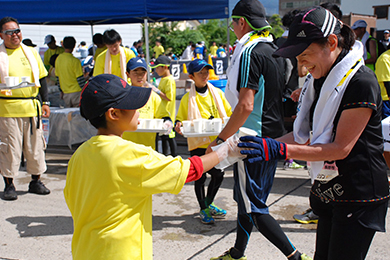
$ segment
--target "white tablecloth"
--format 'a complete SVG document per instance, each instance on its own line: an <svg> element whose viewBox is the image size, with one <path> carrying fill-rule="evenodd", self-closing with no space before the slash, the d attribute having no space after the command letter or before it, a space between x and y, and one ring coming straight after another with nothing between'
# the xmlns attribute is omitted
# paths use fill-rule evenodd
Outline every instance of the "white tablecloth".
<svg viewBox="0 0 390 260"><path fill-rule="evenodd" d="M49 145L69 146L70 150L72 145L81 143L96 135L97 131L92 125L81 116L79 108L65 108L51 107L51 113L49 119L50 128L49 129Z"/></svg>

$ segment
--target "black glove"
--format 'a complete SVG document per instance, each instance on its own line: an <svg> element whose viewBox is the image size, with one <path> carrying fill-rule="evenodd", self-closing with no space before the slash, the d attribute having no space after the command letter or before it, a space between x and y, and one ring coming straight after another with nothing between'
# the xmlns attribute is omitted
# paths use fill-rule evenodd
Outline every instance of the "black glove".
<svg viewBox="0 0 390 260"><path fill-rule="evenodd" d="M238 144L238 147L243 148L250 148L250 150L241 150L241 154L248 155L248 163L252 163L264 161L284 159L284 161L287 157L287 146L285 143L279 142L273 139L269 138L263 138L256 136L244 136L240 138L241 143Z"/></svg>

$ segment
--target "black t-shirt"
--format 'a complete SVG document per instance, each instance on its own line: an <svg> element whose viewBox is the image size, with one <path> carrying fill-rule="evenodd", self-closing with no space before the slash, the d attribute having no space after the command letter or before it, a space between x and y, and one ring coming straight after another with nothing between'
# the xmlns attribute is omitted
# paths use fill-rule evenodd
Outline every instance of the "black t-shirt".
<svg viewBox="0 0 390 260"><path fill-rule="evenodd" d="M381 123L381 119L382 102L379 85L372 70L365 66L362 66L351 79L346 89L334 121L334 132L336 132L337 127L341 114L344 110L356 108L365 107L372 109L372 114L364 130L349 154L345 159L336 161L339 173L339 175L327 183L318 181L313 184L311 191L312 196L325 200L336 202L363 203L376 202L380 202L388 199L389 191L389 186L387 177L386 164L382 155L383 151L383 141ZM316 92L321 91L315 80ZM319 79L317 83L322 81Z"/></svg>
<svg viewBox="0 0 390 260"><path fill-rule="evenodd" d="M285 66L285 61L281 58L275 58L271 56L277 49L276 44L260 42L253 47L248 48L242 53L240 62L241 66L238 79L237 92L242 88L249 88L256 91L254 109L247 121L251 121L250 125L253 126L257 123L261 129L262 136L266 136L276 138L285 134L282 99L285 82L284 72Z"/></svg>

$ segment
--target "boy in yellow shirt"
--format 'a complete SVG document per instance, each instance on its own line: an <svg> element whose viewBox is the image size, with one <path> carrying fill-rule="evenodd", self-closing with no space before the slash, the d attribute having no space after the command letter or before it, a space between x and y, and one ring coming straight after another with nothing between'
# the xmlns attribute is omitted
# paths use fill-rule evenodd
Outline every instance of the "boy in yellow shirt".
<svg viewBox="0 0 390 260"><path fill-rule="evenodd" d="M173 123L175 121L176 109L176 83L173 77L170 72L169 68L171 61L168 56L162 55L156 59L154 65L150 68L154 68L156 73L161 77L162 77L158 87L161 92L163 92L170 101L162 100L162 106L166 107L166 111L167 110ZM161 136L162 144L163 154L168 155L168 144L170 149L170 155L176 156L177 145L175 138L175 132L172 130L170 134Z"/></svg>
<svg viewBox="0 0 390 260"><path fill-rule="evenodd" d="M80 101L80 111L82 116L90 121L92 125L98 129L98 134L84 143L76 150L69 162L64 196L73 218L74 226L74 232L72 242L72 254L74 260L103 259L111 259L122 260L132 259L149 260L153 259L152 244L152 194L167 192L178 194L186 182L197 180L201 176L203 171L207 171L228 156L240 156L240 150L237 146L237 142L230 138L217 151L200 157L194 156L185 161L180 157L167 157L158 153L151 148L122 139L123 131L135 131L137 127L139 114L137 110L147 103L152 89L130 86L122 79L112 74L102 74L91 79L83 89Z"/></svg>
<svg viewBox="0 0 390 260"><path fill-rule="evenodd" d="M208 82L209 76L209 70L214 68L204 60L196 59L188 65L189 76L194 82L189 92L182 97L176 119L176 124L175 131L182 134L180 129L182 120L193 120L199 118L207 119L228 117L232 114L230 105L226 99L223 92L219 89L214 87ZM226 210L219 208L213 203L214 199L223 180L224 171L212 167L208 172L211 176L211 180L208 186L207 195L205 197L205 184L207 177L205 172L200 179L196 181L194 186L196 195L200 208L200 213L201 222L205 224L210 224L214 223L214 217L219 218L226 216ZM217 138L216 136L196 138L192 137L187 138L189 148L191 156L198 155L204 155L209 144Z"/></svg>
<svg viewBox="0 0 390 260"><path fill-rule="evenodd" d="M167 135L172 131L173 124L165 107L161 105L161 99L158 93L163 94L159 89L150 84L146 82L148 69L145 60L139 57L137 57L129 60L127 64L127 69L126 73L128 77L131 81L131 86L143 87L147 88L151 86L153 90L148 101L142 108L138 109L140 119L157 119L164 118L164 125L167 130ZM130 132L126 131L123 135L124 139L140 144L144 144L145 146L149 146L155 149L156 133L136 132Z"/></svg>

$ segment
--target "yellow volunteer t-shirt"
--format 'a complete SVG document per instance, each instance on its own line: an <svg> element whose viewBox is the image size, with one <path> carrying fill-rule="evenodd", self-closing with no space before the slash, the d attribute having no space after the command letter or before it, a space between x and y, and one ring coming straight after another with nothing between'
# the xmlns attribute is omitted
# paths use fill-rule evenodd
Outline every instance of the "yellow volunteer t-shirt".
<svg viewBox="0 0 390 260"><path fill-rule="evenodd" d="M72 93L79 92L82 90L76 78L83 76L83 72L81 64L79 59L75 58L71 53L62 53L57 57L55 64L55 75L59 77L60 87L63 93Z"/></svg>
<svg viewBox="0 0 390 260"><path fill-rule="evenodd" d="M210 49L210 54L214 56L217 56L217 52L218 46L211 46Z"/></svg>
<svg viewBox="0 0 390 260"><path fill-rule="evenodd" d="M0 117L33 117L38 115L37 107L41 108L40 102L36 99L0 99ZM32 73L31 66L21 47L15 49L6 49L7 51L9 62L9 76L19 77L19 82L21 81L21 77L26 76L30 76L30 82L34 82L34 78ZM36 97L39 93L39 87L27 87L11 90L12 95L8 96L0 92L0 97L8 97L12 98L21 97L25 98L30 97ZM41 59L37 51L33 48L29 47L38 63L39 71L39 79L43 78L47 76L47 72ZM1 84L6 82L1 82L1 78L0 80Z"/></svg>
<svg viewBox="0 0 390 260"><path fill-rule="evenodd" d="M106 52L110 50L104 50L96 59L93 75L94 76L101 75L99 74L104 74L105 59L106 53ZM111 74L115 75L119 77L123 78L122 75L120 67L120 55L119 53L116 55L111 55L111 63L112 61L111 70ZM133 51L127 48L121 47L119 47L123 49L126 56L126 64L130 59L135 57L135 55Z"/></svg>
<svg viewBox="0 0 390 260"><path fill-rule="evenodd" d="M65 51L63 47L57 46L56 49L47 49L45 53L44 54L44 59L43 63L44 63L46 69L49 70L50 66L51 68L50 62L50 58L55 54L60 54L64 52Z"/></svg>
<svg viewBox="0 0 390 260"><path fill-rule="evenodd" d="M169 101L162 99L162 105L166 110L169 114L170 119L171 118L172 122L175 122L176 108L175 103L176 105L176 84L174 79L172 75L169 75L169 76L161 78L161 80L158 87L162 92L166 94L166 96L172 101Z"/></svg>
<svg viewBox="0 0 390 260"><path fill-rule="evenodd" d="M123 139L117 136L100 135L93 137L80 146L69 161L64 192L65 199L73 218L74 228L72 243L72 254L74 260L90 260L105 259L126 260L130 259L147 260L153 259L152 242L152 194L167 192L178 195L185 182L190 168L190 160L184 160L180 157L167 157L158 153L152 149Z"/></svg>
<svg viewBox="0 0 390 260"><path fill-rule="evenodd" d="M104 51L108 48L105 46L104 47L98 48L96 48L94 56L94 60L96 61L97 57Z"/></svg>
<svg viewBox="0 0 390 260"><path fill-rule="evenodd" d="M155 46L153 49L155 53L155 58L157 59L160 55L164 54L165 51L163 46L161 45L159 46Z"/></svg>
<svg viewBox="0 0 390 260"><path fill-rule="evenodd" d="M210 91L208 89L204 96L196 92L196 101L202 118L208 119L212 116L215 118L221 118L218 111L216 104ZM181 121L188 120L189 93L186 93L182 98L180 104L178 112L175 120ZM225 97L223 91L217 88L214 88L220 96L222 100L224 108L228 117L230 117L232 113L230 104ZM210 136L211 143L217 136ZM198 148L207 148L208 144L203 145Z"/></svg>
<svg viewBox="0 0 390 260"><path fill-rule="evenodd" d="M390 94L390 93L387 93L386 89L383 82L386 82L390 81L390 50L388 50L382 54L377 60L375 73L381 89L381 94L383 102L384 101L388 101L389 99L388 95Z"/></svg>
<svg viewBox="0 0 390 260"><path fill-rule="evenodd" d="M145 106L139 109L138 108L139 114L139 119L160 119L168 116L168 112L161 105L161 99L159 95L152 91L149 99ZM131 141L138 144L142 144L146 146L149 146L155 149L155 145L156 133L136 132L124 132L122 136L123 139Z"/></svg>

